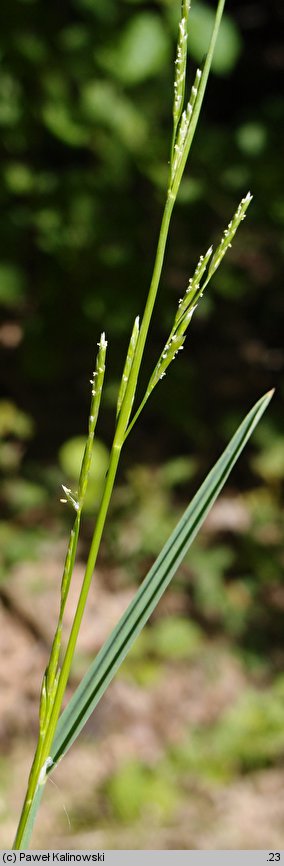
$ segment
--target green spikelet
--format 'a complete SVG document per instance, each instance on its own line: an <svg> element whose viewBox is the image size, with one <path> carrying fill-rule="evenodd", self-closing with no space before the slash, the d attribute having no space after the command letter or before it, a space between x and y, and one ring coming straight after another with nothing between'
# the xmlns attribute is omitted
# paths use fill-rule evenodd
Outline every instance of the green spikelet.
<svg viewBox="0 0 284 866"><path fill-rule="evenodd" d="M78 504L78 510L81 511L83 504L87 487L90 468L92 455L92 451L95 429L99 411L105 371L105 363L107 344L105 337L105 333L103 331L98 344L98 352L96 360L96 367L91 380L92 390L92 395L89 419L89 423L88 436L84 452L79 481Z"/></svg>
<svg viewBox="0 0 284 866"><path fill-rule="evenodd" d="M125 395L128 381L134 358L139 334L139 317L137 316L135 320L129 344L124 368L119 391L117 403L117 418L118 418Z"/></svg>
<svg viewBox="0 0 284 866"><path fill-rule="evenodd" d="M186 74L187 50L187 38L188 34L187 29L190 6L189 0L183 0L181 10L181 19L179 25L179 29L177 47L177 53L175 63L174 99L173 106L173 112L174 128L176 129L180 119L184 102L184 98Z"/></svg>
<svg viewBox="0 0 284 866"><path fill-rule="evenodd" d="M174 333L170 335L170 336L166 344L150 379L146 393L146 398L148 398L154 388L164 376L169 365L172 362L176 355L183 347L185 336Z"/></svg>
<svg viewBox="0 0 284 866"><path fill-rule="evenodd" d="M58 669L58 664L61 645L62 631L62 623L60 622L57 627L53 642L49 664L46 673L46 685L47 697L48 703L52 698L54 688L54 684L56 677Z"/></svg>
<svg viewBox="0 0 284 866"><path fill-rule="evenodd" d="M198 92L202 74L200 69L197 69L193 86L192 86L190 98L186 108L182 113L180 122L175 139L171 163L171 185L172 185L180 168L183 156L186 148L188 135L190 128L191 119Z"/></svg>
<svg viewBox="0 0 284 866"><path fill-rule="evenodd" d="M70 580L74 565L77 547L80 524L80 513L78 512L72 528L70 534L68 546L65 561L61 586L61 608L64 608L69 588Z"/></svg>
<svg viewBox="0 0 284 866"><path fill-rule="evenodd" d="M189 285L183 298L180 299L178 308L175 319L174 326L177 330L179 334L181 326L185 317L187 320L187 324L188 324L196 307L196 304L199 297L203 290L200 286L201 281L206 269L212 253L212 245L207 251L205 255L200 257L199 261L193 276L189 281ZM189 313L191 313L190 317L188 320Z"/></svg>
<svg viewBox="0 0 284 866"><path fill-rule="evenodd" d="M211 261L208 273L208 281L218 268L228 249L231 245L236 232L242 220L244 220L246 211L252 199L252 195L249 191L246 196L241 201L234 216L233 217L224 233L221 241Z"/></svg>
<svg viewBox="0 0 284 866"><path fill-rule="evenodd" d="M39 720L40 736L43 736L46 727L47 713L47 690L46 675L46 671L43 677L41 692L40 696L39 715Z"/></svg>

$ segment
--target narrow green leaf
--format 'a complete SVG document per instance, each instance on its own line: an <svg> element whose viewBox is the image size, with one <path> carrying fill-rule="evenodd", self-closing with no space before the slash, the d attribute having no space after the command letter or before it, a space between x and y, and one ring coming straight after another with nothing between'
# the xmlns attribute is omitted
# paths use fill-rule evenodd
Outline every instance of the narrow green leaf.
<svg viewBox="0 0 284 866"><path fill-rule="evenodd" d="M239 427L224 452L206 478L168 540L126 611L103 646L59 719L51 752L51 758L56 765L75 740L96 706L136 638L156 606L182 561L189 547L203 523L234 465L271 399L273 391L270 391L261 398L250 411Z"/></svg>

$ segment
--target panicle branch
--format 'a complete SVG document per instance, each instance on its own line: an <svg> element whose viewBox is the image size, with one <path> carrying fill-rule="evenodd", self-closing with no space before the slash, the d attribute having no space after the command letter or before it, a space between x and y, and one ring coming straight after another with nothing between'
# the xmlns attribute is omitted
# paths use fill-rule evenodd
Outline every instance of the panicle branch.
<svg viewBox="0 0 284 866"><path fill-rule="evenodd" d="M137 417L153 389L164 376L169 365L183 347L187 330L199 299L203 296L204 291L231 245L232 241L241 222L245 217L246 210L252 198L249 192L241 201L235 214L229 224L216 251L212 257L213 249L211 245L205 255L201 255L193 276L190 280L184 296L180 299L172 330L156 365L147 387L145 395L135 417Z"/></svg>
<svg viewBox="0 0 284 866"><path fill-rule="evenodd" d="M62 485L65 496L61 501L70 503L76 512L75 522L70 534L61 584L60 607L57 626L53 642L49 663L43 678L41 693L39 714L40 730L39 741L44 737L49 722L60 673L59 663L62 635L62 622L75 561L80 525L81 514L87 487L92 455L92 448L96 424L98 416L105 371L105 360L107 344L104 333L102 333L98 345L98 350L95 369L91 380L92 392L88 428L88 435L81 466L78 489L78 493L73 494L69 487Z"/></svg>

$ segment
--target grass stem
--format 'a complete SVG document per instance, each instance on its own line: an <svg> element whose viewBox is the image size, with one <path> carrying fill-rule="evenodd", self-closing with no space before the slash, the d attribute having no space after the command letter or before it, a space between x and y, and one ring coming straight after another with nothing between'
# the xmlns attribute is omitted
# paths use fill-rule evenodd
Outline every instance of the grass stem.
<svg viewBox="0 0 284 866"><path fill-rule="evenodd" d="M58 627L46 676L49 680L51 691L50 705L46 711L46 678L43 683L42 700L42 712L43 722L29 779L27 791L13 849L20 849L28 837L27 826L33 810L34 799L40 785L44 784L52 763L50 753L70 672L79 632L92 580L118 468L122 447L144 405L146 398L142 401L131 422L131 414L146 342L159 287L172 213L196 127L204 95L225 1L219 0L208 53L202 74L197 71L198 87L193 87L187 113L181 114L184 96L186 61L186 40L185 33L189 5L188 0L182 0L182 27L179 38L182 51L174 95L175 102L173 127L174 131L169 188L163 213L152 277L143 315L140 332L138 332L138 318L132 350L131 363L126 359L127 374L125 384L120 390L121 397L105 485L97 518L77 607L60 672L57 663L59 654L62 619L75 560L81 512L86 486L87 467L90 463L92 440L97 413L93 412L90 416L91 425L80 476L78 501L68 488L64 488L68 501L78 510L77 527L74 544L69 550L70 554L59 617ZM99 347L99 360L107 345L103 333ZM95 374L103 377L104 365L102 359ZM94 389L93 396L99 407L100 389L97 397ZM178 152L174 147L179 141Z"/></svg>

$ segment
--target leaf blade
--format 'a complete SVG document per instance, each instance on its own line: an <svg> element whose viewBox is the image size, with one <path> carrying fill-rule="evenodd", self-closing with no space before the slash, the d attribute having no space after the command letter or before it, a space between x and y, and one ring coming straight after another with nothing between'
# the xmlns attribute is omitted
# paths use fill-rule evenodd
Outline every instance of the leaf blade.
<svg viewBox="0 0 284 866"><path fill-rule="evenodd" d="M60 760L74 742L102 696L136 638L156 606L175 573L216 499L234 465L271 399L273 391L269 391L256 403L242 422L223 453L199 489L147 575L127 609L92 663L59 720L51 750L51 756L55 764Z"/></svg>

